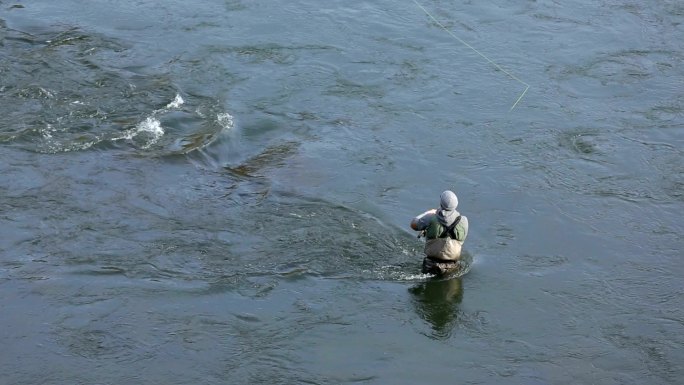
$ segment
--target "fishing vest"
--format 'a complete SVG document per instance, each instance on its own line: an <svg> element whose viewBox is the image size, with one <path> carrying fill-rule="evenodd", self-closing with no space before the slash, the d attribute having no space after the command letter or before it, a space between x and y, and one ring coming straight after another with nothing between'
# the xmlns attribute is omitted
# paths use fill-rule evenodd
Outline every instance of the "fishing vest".
<svg viewBox="0 0 684 385"><path fill-rule="evenodd" d="M462 247L465 237L463 226L459 226L461 216L458 217L451 226L447 227L441 224L435 215L431 220L425 231L426 241L424 250L427 257L442 260L459 260Z"/></svg>

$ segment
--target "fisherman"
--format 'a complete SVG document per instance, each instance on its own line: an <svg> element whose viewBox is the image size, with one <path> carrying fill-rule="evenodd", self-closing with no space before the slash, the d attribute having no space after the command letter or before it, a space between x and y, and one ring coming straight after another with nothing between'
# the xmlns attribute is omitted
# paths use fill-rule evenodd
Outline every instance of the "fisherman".
<svg viewBox="0 0 684 385"><path fill-rule="evenodd" d="M467 236L468 230L468 219L457 211L458 200L456 194L449 190L445 190L440 197L440 208L429 210L413 219L410 225L413 230L420 232L419 237L425 236L426 240L424 251L426 256L423 261L422 272L431 274L442 275L454 271L460 267L459 262L461 256L462 246Z"/></svg>

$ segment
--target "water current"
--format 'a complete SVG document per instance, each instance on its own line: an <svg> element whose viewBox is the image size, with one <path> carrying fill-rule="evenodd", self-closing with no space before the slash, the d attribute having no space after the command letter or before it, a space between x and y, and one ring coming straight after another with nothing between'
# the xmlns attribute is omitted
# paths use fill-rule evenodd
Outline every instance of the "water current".
<svg viewBox="0 0 684 385"><path fill-rule="evenodd" d="M0 0L0 384L516 384L677 384L684 378L684 226L684 3L678 0L641 1L615 0L448 2L439 0L403 1L151 1ZM468 274L444 280L421 274L422 243L408 227L411 217L437 205L440 192L453 189L471 226L464 250L471 263Z"/></svg>

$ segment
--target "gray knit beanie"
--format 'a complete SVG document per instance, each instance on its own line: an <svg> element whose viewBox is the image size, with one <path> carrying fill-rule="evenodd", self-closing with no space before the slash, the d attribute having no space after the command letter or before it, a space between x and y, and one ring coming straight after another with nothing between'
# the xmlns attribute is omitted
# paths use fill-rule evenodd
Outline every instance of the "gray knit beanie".
<svg viewBox="0 0 684 385"><path fill-rule="evenodd" d="M458 199L456 195L451 190L446 190L441 194L440 199L440 208L437 214L439 221L444 225L449 226L455 221L458 216L458 212L455 210L458 205Z"/></svg>

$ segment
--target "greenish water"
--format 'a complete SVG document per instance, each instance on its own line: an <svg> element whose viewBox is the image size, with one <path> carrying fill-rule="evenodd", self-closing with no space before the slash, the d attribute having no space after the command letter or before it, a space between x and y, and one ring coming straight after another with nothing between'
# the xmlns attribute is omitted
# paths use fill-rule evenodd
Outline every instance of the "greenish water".
<svg viewBox="0 0 684 385"><path fill-rule="evenodd" d="M495 384L677 384L684 374L682 256L684 80L684 6L678 0L641 3L614 1L454 3L420 2L444 29L412 1L349 2L175 1L8 2L0 1L0 256L0 384L163 384L346 383L395 384L440 383ZM420 274L422 244L408 228L411 217L437 205L442 190L453 189L471 226L465 249L473 261L470 271L461 278L438 280ZM510 74L531 87L510 111L526 87Z"/></svg>

